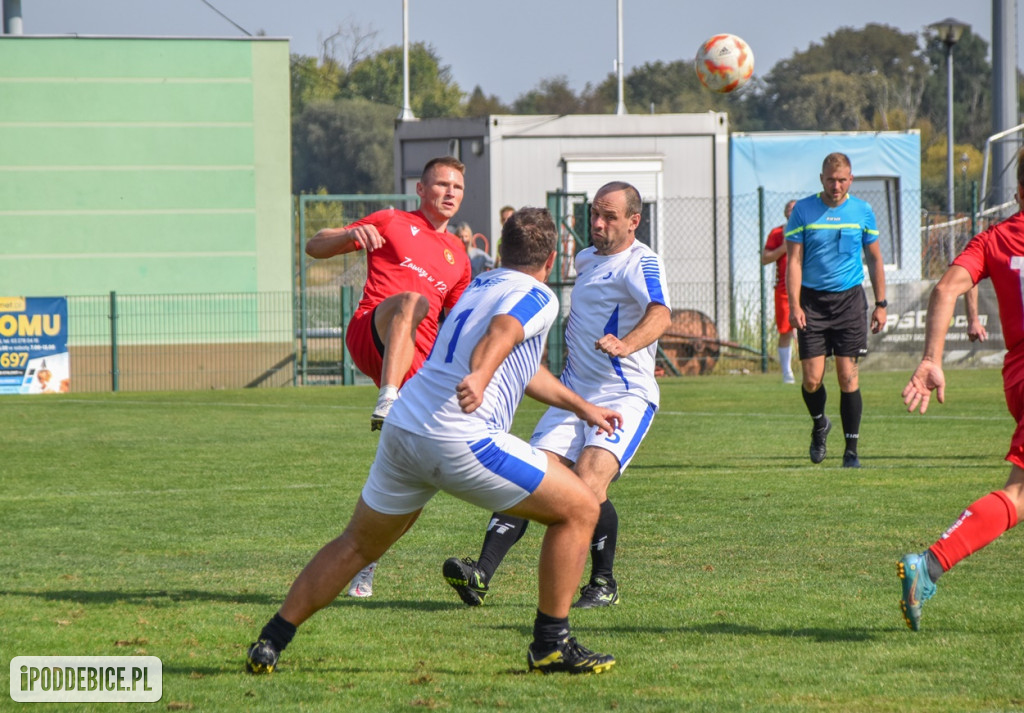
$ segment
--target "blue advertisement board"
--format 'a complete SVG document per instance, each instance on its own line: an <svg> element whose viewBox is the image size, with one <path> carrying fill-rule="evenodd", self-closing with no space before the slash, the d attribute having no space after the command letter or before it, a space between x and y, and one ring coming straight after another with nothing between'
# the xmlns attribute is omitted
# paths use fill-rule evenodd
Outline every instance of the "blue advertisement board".
<svg viewBox="0 0 1024 713"><path fill-rule="evenodd" d="M64 393L70 390L70 368L67 346L67 300L63 297L0 297L0 394L21 394Z"/></svg>

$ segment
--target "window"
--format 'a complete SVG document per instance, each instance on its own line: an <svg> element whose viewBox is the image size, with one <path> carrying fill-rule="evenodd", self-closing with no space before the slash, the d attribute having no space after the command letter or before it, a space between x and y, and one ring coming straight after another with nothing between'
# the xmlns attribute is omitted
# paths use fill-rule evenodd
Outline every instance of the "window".
<svg viewBox="0 0 1024 713"><path fill-rule="evenodd" d="M884 263L888 267L900 268L901 243L900 226L900 189L898 177L861 177L857 176L851 189L852 194L870 203L875 214L879 233L879 241Z"/></svg>

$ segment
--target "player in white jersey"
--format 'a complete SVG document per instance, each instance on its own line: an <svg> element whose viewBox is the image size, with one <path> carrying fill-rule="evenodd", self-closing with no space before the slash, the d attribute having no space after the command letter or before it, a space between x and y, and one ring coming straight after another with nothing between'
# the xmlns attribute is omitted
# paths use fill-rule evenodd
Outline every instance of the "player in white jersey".
<svg viewBox="0 0 1024 713"><path fill-rule="evenodd" d="M547 525L539 566L539 597L533 639L527 653L528 670L544 672L599 673L614 665L614 657L582 648L570 634L568 612L585 563L587 544L600 510L596 496L568 468L506 432L524 392L547 404L569 409L595 428L613 435L623 419L616 411L586 402L539 365L543 343L558 309L554 295L544 283L555 261L556 230L550 214L544 209L523 208L503 225L501 248L502 268L475 279L448 316L422 369L407 382L384 423L377 454L351 520L340 536L322 548L296 579L282 605L249 648L246 665L251 673L270 673L301 623L335 599L354 574L383 553L409 529L428 500L440 489L482 507L506 511Z"/></svg>
<svg viewBox="0 0 1024 713"><path fill-rule="evenodd" d="M659 403L660 391L654 376L656 341L672 321L663 263L652 250L634 238L641 217L642 203L638 191L628 183L613 182L598 190L591 208L591 246L576 255L577 280L573 289L566 335L569 356L560 381L584 398L622 413L624 425L613 434L601 433L565 410L553 406L540 419L530 444L551 454L563 464L570 465L598 497L602 507L591 543L591 575L574 607L585 608L617 604L618 590L613 571L619 518L607 494L608 485L623 472L648 431ZM525 531L526 521L497 511L491 517L479 560L450 558L443 565L444 578L470 607L482 604L491 579L500 562Z"/></svg>

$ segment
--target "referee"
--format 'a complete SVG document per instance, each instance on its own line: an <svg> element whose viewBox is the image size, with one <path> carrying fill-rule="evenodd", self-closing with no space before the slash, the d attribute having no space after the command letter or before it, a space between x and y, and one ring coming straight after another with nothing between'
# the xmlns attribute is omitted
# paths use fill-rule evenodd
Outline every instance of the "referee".
<svg viewBox="0 0 1024 713"><path fill-rule="evenodd" d="M825 412L827 395L823 382L826 356L834 356L840 392L840 412L845 438L843 467L859 468L858 445L862 406L858 375L858 359L867 354L867 301L862 285L864 276L861 252L865 256L875 300L870 319L871 332L877 333L885 326L887 307L883 257L880 250L875 216L868 203L848 194L853 180L850 158L843 153L832 153L824 158L820 178L823 190L796 203L785 230L788 260L786 282L791 304L790 323L796 328L802 369L802 395L813 421L809 453L812 463L820 463L826 458L826 445L831 423Z"/></svg>

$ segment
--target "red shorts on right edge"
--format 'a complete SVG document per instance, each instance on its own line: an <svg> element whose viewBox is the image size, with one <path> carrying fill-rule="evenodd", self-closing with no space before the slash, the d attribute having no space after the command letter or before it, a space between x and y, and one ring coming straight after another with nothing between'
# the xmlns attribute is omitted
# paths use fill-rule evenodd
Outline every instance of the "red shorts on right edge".
<svg viewBox="0 0 1024 713"><path fill-rule="evenodd" d="M1004 387L1004 394L1009 411L1016 421L1017 425L1012 437L1009 451L1004 459L1024 469L1024 381L1018 381L1015 385Z"/></svg>
<svg viewBox="0 0 1024 713"><path fill-rule="evenodd" d="M789 300L788 293L783 285L775 288L774 302L775 306L775 317L778 333L783 334L789 333L793 329L789 321L790 313Z"/></svg>

